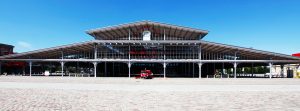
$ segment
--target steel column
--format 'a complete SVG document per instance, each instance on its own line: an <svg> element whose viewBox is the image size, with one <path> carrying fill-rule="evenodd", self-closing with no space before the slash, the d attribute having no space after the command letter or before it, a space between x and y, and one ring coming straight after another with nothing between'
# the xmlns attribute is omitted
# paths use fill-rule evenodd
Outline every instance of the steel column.
<svg viewBox="0 0 300 111"><path fill-rule="evenodd" d="M131 75L131 63L129 61L128 66L128 70L129 68L128 72L128 76L130 79Z"/></svg>
<svg viewBox="0 0 300 111"><path fill-rule="evenodd" d="M165 62L166 58L166 53L165 55L166 51L165 47L166 49L165 44L163 44L163 58Z"/></svg>
<svg viewBox="0 0 300 111"><path fill-rule="evenodd" d="M166 78L166 65L168 64L164 63L163 62L164 74L164 78Z"/></svg>
<svg viewBox="0 0 300 111"><path fill-rule="evenodd" d="M97 54L98 50L96 49L98 49L98 45L96 43L94 46L94 59L97 59Z"/></svg>
<svg viewBox="0 0 300 111"><path fill-rule="evenodd" d="M96 76L97 72L97 66L98 62L93 62L94 68L94 77L98 77Z"/></svg>
<svg viewBox="0 0 300 111"><path fill-rule="evenodd" d="M237 52L235 52L234 55L234 59L236 62L237 58Z"/></svg>
<svg viewBox="0 0 300 111"><path fill-rule="evenodd" d="M64 62L60 62L61 64L61 68L62 78L64 75Z"/></svg>
<svg viewBox="0 0 300 111"><path fill-rule="evenodd" d="M290 71L290 67L291 69L290 64L287 64L287 71L288 69L287 74L287 78L288 76L288 71Z"/></svg>
<svg viewBox="0 0 300 111"><path fill-rule="evenodd" d="M165 51L166 53L165 44L163 44L163 49L164 51L163 52L164 56L163 61L164 61L163 65L164 71L164 78L166 78L166 65L165 60L166 62L166 58ZM165 39L165 30L164 32L164 41Z"/></svg>
<svg viewBox="0 0 300 111"><path fill-rule="evenodd" d="M199 45L199 49L198 52L199 50L198 54L198 58L200 62L199 64L198 62L199 72L199 78L203 78L201 77L202 75L202 62L201 64L202 58L202 48L200 43Z"/></svg>
<svg viewBox="0 0 300 111"><path fill-rule="evenodd" d="M105 64L104 69L104 77L108 76L107 75L107 69L106 71L107 67L107 63L105 61L104 66Z"/></svg>
<svg viewBox="0 0 300 111"><path fill-rule="evenodd" d="M280 65L281 71L280 70L281 73L280 74L283 79L284 75L284 65Z"/></svg>
<svg viewBox="0 0 300 111"><path fill-rule="evenodd" d="M163 31L164 36L164 40L166 40L166 38L165 29L163 30L164 32Z"/></svg>
<svg viewBox="0 0 300 111"><path fill-rule="evenodd" d="M131 32L129 28L128 33L128 40L131 40Z"/></svg>
<svg viewBox="0 0 300 111"><path fill-rule="evenodd" d="M32 61L29 61L29 75L32 76Z"/></svg>
<svg viewBox="0 0 300 111"><path fill-rule="evenodd" d="M61 68L62 78L64 75L64 61L63 63L64 57L64 53L62 49L61 52L61 60L63 60L59 63L61 63Z"/></svg>
<svg viewBox="0 0 300 111"><path fill-rule="evenodd" d="M131 53L130 55L131 49L131 45L129 43L128 50L128 58L129 62L131 58Z"/></svg>
<svg viewBox="0 0 300 111"><path fill-rule="evenodd" d="M79 62L76 62L76 67L75 78L76 76L76 75L80 73L79 68ZM69 73L69 75L70 75L70 74Z"/></svg>
<svg viewBox="0 0 300 111"><path fill-rule="evenodd" d="M224 78L222 76L224 75L225 71L224 66L224 62L222 65L222 70L221 77L219 78Z"/></svg>
<svg viewBox="0 0 300 111"><path fill-rule="evenodd" d="M253 62L251 68L252 78L254 75L254 70L253 69L254 65Z"/></svg>
<svg viewBox="0 0 300 111"><path fill-rule="evenodd" d="M274 64L270 63L269 64L270 69L269 72L270 70L269 74L269 78L272 78L272 65Z"/></svg>
<svg viewBox="0 0 300 111"><path fill-rule="evenodd" d="M94 47L94 58L95 60L99 57L97 57L98 51L98 44L95 44ZM97 72L97 66L98 62L93 62L94 68L94 77L98 77L96 76Z"/></svg>
<svg viewBox="0 0 300 111"><path fill-rule="evenodd" d="M203 64L202 63L198 63L199 71L199 78L202 78L202 66Z"/></svg>
<svg viewBox="0 0 300 111"><path fill-rule="evenodd" d="M131 61L130 63L131 58L131 54L130 53L131 49L131 45L129 44L128 58L128 62L129 60L128 65L128 70L129 68L128 72L128 76L130 79L131 75ZM130 40L130 35L129 38Z"/></svg>
<svg viewBox="0 0 300 111"><path fill-rule="evenodd" d="M199 48L198 52L199 50L198 57L198 58L201 62L202 58L202 48L200 43Z"/></svg>
<svg viewBox="0 0 300 111"><path fill-rule="evenodd" d="M237 63L236 62L232 65L234 65L234 78L238 77L236 76L237 74Z"/></svg>
<svg viewBox="0 0 300 111"><path fill-rule="evenodd" d="M236 78L237 70L237 62L236 64L237 56L237 52L235 52L234 55L234 62L235 60L234 65L234 78Z"/></svg>

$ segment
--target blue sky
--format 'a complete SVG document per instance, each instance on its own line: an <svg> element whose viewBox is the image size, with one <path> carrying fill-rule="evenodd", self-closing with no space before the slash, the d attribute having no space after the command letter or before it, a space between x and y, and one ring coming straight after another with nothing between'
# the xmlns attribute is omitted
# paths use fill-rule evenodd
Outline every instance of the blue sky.
<svg viewBox="0 0 300 111"><path fill-rule="evenodd" d="M68 44L94 39L85 33L86 30L96 28L124 23L144 20L148 20L160 22L180 25L202 29L210 31L204 40L246 47L250 47L263 50L289 54L300 52L300 0L190 0L192 1L184 0L181 1L171 0L96 0L0 0L0 43L5 43L15 45L15 52L21 52Z"/></svg>

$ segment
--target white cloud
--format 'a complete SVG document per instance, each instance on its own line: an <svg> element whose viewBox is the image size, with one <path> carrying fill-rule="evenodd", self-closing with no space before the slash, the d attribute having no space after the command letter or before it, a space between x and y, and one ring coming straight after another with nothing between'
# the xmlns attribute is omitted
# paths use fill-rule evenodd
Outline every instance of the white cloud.
<svg viewBox="0 0 300 111"><path fill-rule="evenodd" d="M18 48L22 50L31 50L32 49L32 45L30 43L22 41L20 41L16 44L18 44Z"/></svg>

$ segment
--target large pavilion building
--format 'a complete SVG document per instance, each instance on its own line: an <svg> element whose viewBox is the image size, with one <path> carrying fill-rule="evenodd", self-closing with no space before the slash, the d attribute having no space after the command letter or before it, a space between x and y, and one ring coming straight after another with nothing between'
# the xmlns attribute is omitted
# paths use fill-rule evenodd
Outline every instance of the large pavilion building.
<svg viewBox="0 0 300 111"><path fill-rule="evenodd" d="M278 65L282 66L290 64L300 64L300 58L278 53L271 52L235 46L212 42L202 40L208 33L209 31L192 28L162 23L147 21L137 22L89 30L85 32L95 38L95 40L43 49L22 53L0 56L0 74L16 74L32 76L33 75L43 75L45 71L49 71L50 75L69 76L111 77L133 77L140 73L141 70L148 69L152 71L156 77L181 77L202 78L215 77L226 78L249 77L288 77L283 72L279 74L274 74L272 70L272 65ZM4 64L11 61L24 62L28 65L19 72L10 72Z"/></svg>

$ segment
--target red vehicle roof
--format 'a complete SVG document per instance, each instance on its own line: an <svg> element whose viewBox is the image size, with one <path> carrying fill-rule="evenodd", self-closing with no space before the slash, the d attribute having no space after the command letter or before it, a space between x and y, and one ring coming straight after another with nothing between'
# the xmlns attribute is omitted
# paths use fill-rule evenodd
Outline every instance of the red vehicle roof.
<svg viewBox="0 0 300 111"><path fill-rule="evenodd" d="M296 54L292 54L292 56L300 57L300 53L294 53Z"/></svg>

